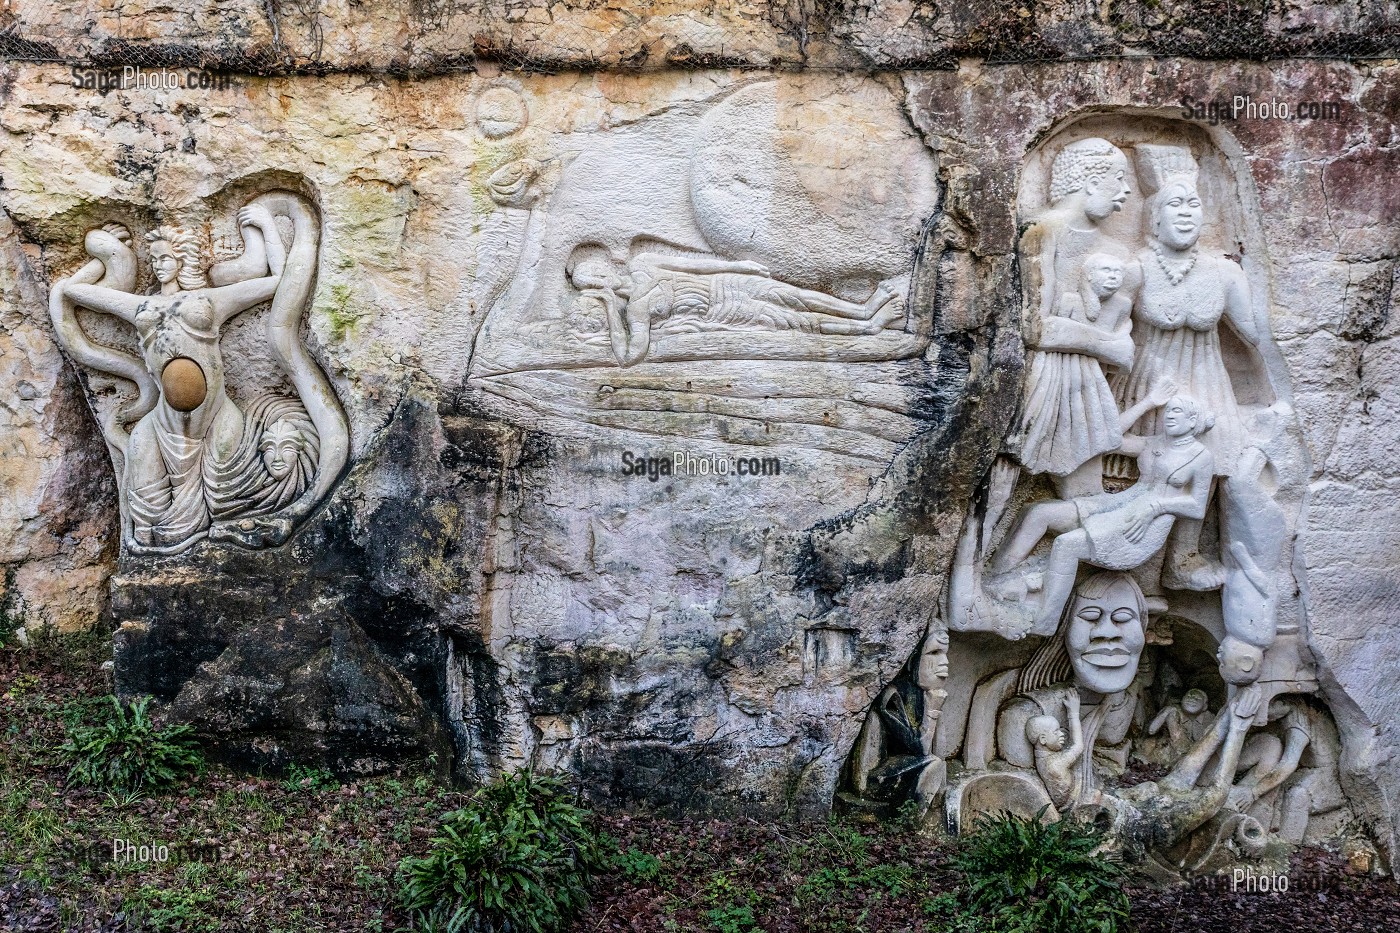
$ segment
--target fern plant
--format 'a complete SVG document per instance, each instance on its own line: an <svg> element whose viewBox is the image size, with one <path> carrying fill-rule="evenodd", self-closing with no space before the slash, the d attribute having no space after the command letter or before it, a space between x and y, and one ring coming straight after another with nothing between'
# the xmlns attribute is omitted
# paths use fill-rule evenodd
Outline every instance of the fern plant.
<svg viewBox="0 0 1400 933"><path fill-rule="evenodd" d="M575 805L562 781L527 771L505 777L477 792L466 807L446 815L427 856L406 858L400 865L404 905L412 913L415 930L454 933L551 933L560 929L586 904L588 887L594 875L610 867L612 857L605 839L591 830L588 812Z"/></svg>
<svg viewBox="0 0 1400 933"><path fill-rule="evenodd" d="M1090 824L1067 819L1054 822L1043 821L1044 810L1032 819L1007 813L983 817L949 862L962 876L966 884L962 907L955 912L953 929L970 933L1122 933L1131 929L1129 901L1121 885L1125 873L1121 865L1100 854L1104 833Z"/></svg>
<svg viewBox="0 0 1400 933"><path fill-rule="evenodd" d="M149 697L142 697L127 705L113 695L103 717L96 724L70 726L68 741L59 750L63 760L70 765L69 779L75 783L94 786L107 790L129 792L163 789L202 766L203 760L191 726L183 725L157 727L148 713Z"/></svg>

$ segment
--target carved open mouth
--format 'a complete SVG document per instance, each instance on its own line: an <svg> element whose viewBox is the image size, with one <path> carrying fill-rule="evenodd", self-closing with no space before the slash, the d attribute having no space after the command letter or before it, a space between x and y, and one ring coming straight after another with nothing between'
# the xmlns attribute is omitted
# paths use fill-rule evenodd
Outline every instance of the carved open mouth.
<svg viewBox="0 0 1400 933"><path fill-rule="evenodd" d="M1126 665L1131 662L1132 654L1127 649L1119 647L1105 647L1086 652L1082 656L1085 661L1097 667L1118 668Z"/></svg>

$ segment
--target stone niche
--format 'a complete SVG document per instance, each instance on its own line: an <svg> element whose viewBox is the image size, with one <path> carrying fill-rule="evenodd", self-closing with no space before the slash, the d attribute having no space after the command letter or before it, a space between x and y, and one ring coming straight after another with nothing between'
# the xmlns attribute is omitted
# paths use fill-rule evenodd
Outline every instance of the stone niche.
<svg viewBox="0 0 1400 933"><path fill-rule="evenodd" d="M170 92L82 98L40 66L27 66L2 114L20 141L0 150L3 205L16 225L12 254L48 287L28 316L48 323L77 372L115 470L120 553L110 587L119 691L153 694L233 763L276 769L296 761L364 774L412 764L473 780L525 765L573 772L597 803L782 816L916 808L955 830L986 810L1092 814L1114 828L1125 849L1171 878L1357 831L1389 846L1396 783L1370 688L1319 653L1300 536L1316 471L1298 368L1278 327L1279 266L1305 247L1260 200L1246 145L1226 132L1125 103L1150 76L1103 73L1110 106L1067 98L1052 108L1012 77L664 72L649 75L455 76L408 82L283 78L212 91L194 120Z"/></svg>

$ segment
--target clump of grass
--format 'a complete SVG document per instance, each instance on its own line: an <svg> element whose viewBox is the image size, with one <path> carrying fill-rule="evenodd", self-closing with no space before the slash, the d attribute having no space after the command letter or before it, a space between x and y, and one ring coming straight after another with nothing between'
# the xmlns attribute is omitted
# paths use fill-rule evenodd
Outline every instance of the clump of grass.
<svg viewBox="0 0 1400 933"><path fill-rule="evenodd" d="M467 806L446 815L426 857L406 858L400 865L403 902L412 915L415 930L484 933L551 933L560 929L586 904L588 887L594 875L610 867L613 857L608 840L591 829L589 812L577 806L563 781L527 771L505 777L477 792Z"/></svg>
<svg viewBox="0 0 1400 933"><path fill-rule="evenodd" d="M983 817L949 862L964 878L965 887L962 901L950 893L928 900L926 910L931 914L942 915L955 933L1122 933L1131 929L1130 905L1121 885L1126 870L1100 853L1105 838L1102 831L1087 823L1066 819L1054 822L1043 821L1044 810L1036 817L1020 817L1007 813Z"/></svg>
<svg viewBox="0 0 1400 933"><path fill-rule="evenodd" d="M69 779L77 784L93 786L108 791L154 791L166 788L203 766L203 759L192 727L184 725L158 727L148 713L149 697L142 697L127 705L112 695L108 703L97 706L102 712L94 722L76 724L70 727L68 741L59 749L62 760L70 766Z"/></svg>

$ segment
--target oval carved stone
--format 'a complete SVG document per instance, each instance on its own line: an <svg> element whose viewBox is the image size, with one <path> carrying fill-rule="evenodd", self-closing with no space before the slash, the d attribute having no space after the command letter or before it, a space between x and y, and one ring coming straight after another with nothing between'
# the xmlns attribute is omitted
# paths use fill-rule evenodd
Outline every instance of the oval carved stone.
<svg viewBox="0 0 1400 933"><path fill-rule="evenodd" d="M186 412L192 411L205 401L207 393L207 382L202 368L193 360L186 357L177 357L169 362L162 371L161 378L163 394L168 404L177 411Z"/></svg>

